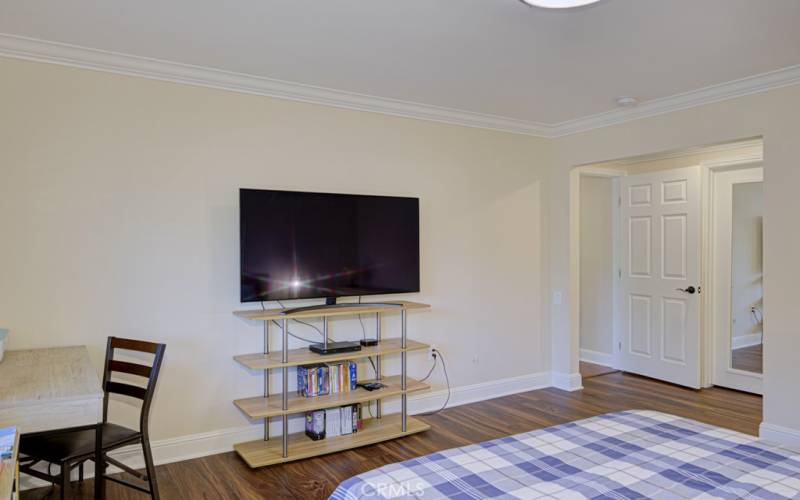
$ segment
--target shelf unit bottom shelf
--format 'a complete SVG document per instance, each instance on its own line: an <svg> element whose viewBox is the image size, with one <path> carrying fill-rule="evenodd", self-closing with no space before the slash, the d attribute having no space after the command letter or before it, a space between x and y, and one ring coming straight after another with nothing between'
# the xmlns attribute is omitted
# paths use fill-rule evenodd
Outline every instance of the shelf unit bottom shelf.
<svg viewBox="0 0 800 500"><path fill-rule="evenodd" d="M313 457L373 444L429 430L431 426L413 417L407 417L407 432L401 432L401 420L399 414L392 414L379 419L373 418L364 421L364 428L357 433L329 438L317 441L312 440L303 433L297 433L289 435L289 450L288 457L282 457L282 441L280 436L276 436L268 441L259 440L235 444L234 449L251 468L255 468Z"/></svg>

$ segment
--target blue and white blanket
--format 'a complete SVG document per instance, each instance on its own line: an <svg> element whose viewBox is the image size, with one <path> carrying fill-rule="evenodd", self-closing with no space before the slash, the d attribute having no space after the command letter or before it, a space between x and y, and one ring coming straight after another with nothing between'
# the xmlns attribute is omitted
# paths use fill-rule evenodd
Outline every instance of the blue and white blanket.
<svg viewBox="0 0 800 500"><path fill-rule="evenodd" d="M346 500L379 498L466 499L494 498L507 499L650 499L741 499L771 499L800 498L800 451L763 443L754 437L670 415L649 411L628 411L605 415L441 452L372 470L344 481L332 495L331 499Z"/></svg>

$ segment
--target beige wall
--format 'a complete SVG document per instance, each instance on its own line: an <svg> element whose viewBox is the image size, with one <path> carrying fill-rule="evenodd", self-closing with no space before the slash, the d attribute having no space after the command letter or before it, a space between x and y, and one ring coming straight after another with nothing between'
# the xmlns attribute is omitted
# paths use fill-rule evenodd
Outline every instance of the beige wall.
<svg viewBox="0 0 800 500"><path fill-rule="evenodd" d="M10 349L86 343L99 367L108 334L156 340L169 344L151 422L156 440L247 424L230 400L259 394L261 379L233 363L232 355L261 350L261 329L231 316L238 307L237 188L249 187L415 196L421 197L422 292L404 298L433 303L433 311L409 315L411 337L436 344L446 357L453 386L462 386L549 370L548 339L543 333L543 185L551 159L549 142L528 137L384 116L9 59L0 59L0 229L0 324L11 329ZM357 322L334 322L335 338L361 337ZM422 376L431 364L423 352L410 357L410 375ZM397 318L387 321L388 335L397 335ZM438 370L431 381L440 389L444 379ZM313 337L313 331L296 326L297 332Z"/></svg>
<svg viewBox="0 0 800 500"><path fill-rule="evenodd" d="M233 364L231 355L260 348L260 328L233 318L229 312L237 307L237 237L236 188L243 186L420 196L422 202L422 293L408 297L434 303L432 312L412 315L410 325L415 337L436 343L447 356L454 385L460 386L549 370L563 374L577 373L578 334L570 326L570 259L577 255L569 245L569 171L577 165L761 136L765 138L764 272L767 342L765 349L765 421L799 430L800 401L794 396L800 338L794 317L800 236L794 229L800 201L795 192L800 180L797 110L800 106L800 87L789 87L564 137L553 141L336 109L15 60L0 60L0 229L0 324L11 328L10 348L87 343L99 364L105 335L122 335L164 340L170 347L153 417L155 437L170 437L243 424L229 400L259 392L259 379ZM429 362L421 354L411 358L411 373L421 374ZM357 328L350 322L335 326L335 335ZM564 304L551 304L552 292L563 292Z"/></svg>
<svg viewBox="0 0 800 500"><path fill-rule="evenodd" d="M796 193L800 180L800 126L796 115L800 105L800 86L794 86L621 124L558 139L549 189L549 243L551 291L569 291L572 278L569 271L571 252L569 241L569 173L573 166L615 159L763 136L765 149L764 218L764 270L765 338L764 409L764 421L774 426L800 430L800 401L796 396L795 381L800 374L797 355L800 350L800 335L796 320L796 283L800 282L800 270L795 257L800 251L800 233L793 230L800 207L800 198ZM570 328L570 305L567 299L563 305L551 307L553 370L573 373L577 370L577 332Z"/></svg>
<svg viewBox="0 0 800 500"><path fill-rule="evenodd" d="M609 355L613 352L614 276L614 251L613 196L613 178L601 177L581 176L580 183L580 349Z"/></svg>

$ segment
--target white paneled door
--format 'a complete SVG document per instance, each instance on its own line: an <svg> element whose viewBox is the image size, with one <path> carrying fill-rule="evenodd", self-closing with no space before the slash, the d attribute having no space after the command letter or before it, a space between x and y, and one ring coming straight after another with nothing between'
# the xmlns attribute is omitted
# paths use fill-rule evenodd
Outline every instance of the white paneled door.
<svg viewBox="0 0 800 500"><path fill-rule="evenodd" d="M622 243L621 248L621 337L619 361L623 370L694 388L700 388L700 230L701 210L700 167L691 167L622 177L621 186Z"/></svg>

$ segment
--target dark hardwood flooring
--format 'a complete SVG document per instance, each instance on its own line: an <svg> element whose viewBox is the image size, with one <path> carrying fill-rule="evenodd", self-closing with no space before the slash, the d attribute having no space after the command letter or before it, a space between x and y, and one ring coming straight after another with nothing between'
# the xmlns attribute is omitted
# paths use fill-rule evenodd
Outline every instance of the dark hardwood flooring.
<svg viewBox="0 0 800 500"><path fill-rule="evenodd" d="M763 344L756 345L732 350L732 368L757 373L763 373Z"/></svg>
<svg viewBox="0 0 800 500"><path fill-rule="evenodd" d="M401 439L318 458L254 470L249 469L233 452L160 466L157 470L162 497L166 499L309 499L326 498L342 480L380 466L434 452L610 412L631 409L648 409L666 412L755 435L761 419L762 406L761 397L720 388L695 391L633 375L617 372L584 380L584 390L571 393L553 389L539 390L453 408L436 415L423 418L432 425L431 431ZM142 494L108 483L108 498L125 500L147 498ZM58 498L58 491L49 487L23 493L22 499ZM72 487L73 498L90 499L92 494L92 481L88 480L82 485Z"/></svg>
<svg viewBox="0 0 800 500"><path fill-rule="evenodd" d="M593 363L581 361L579 364L579 371L583 379L585 379L616 372L617 370L611 367Z"/></svg>

